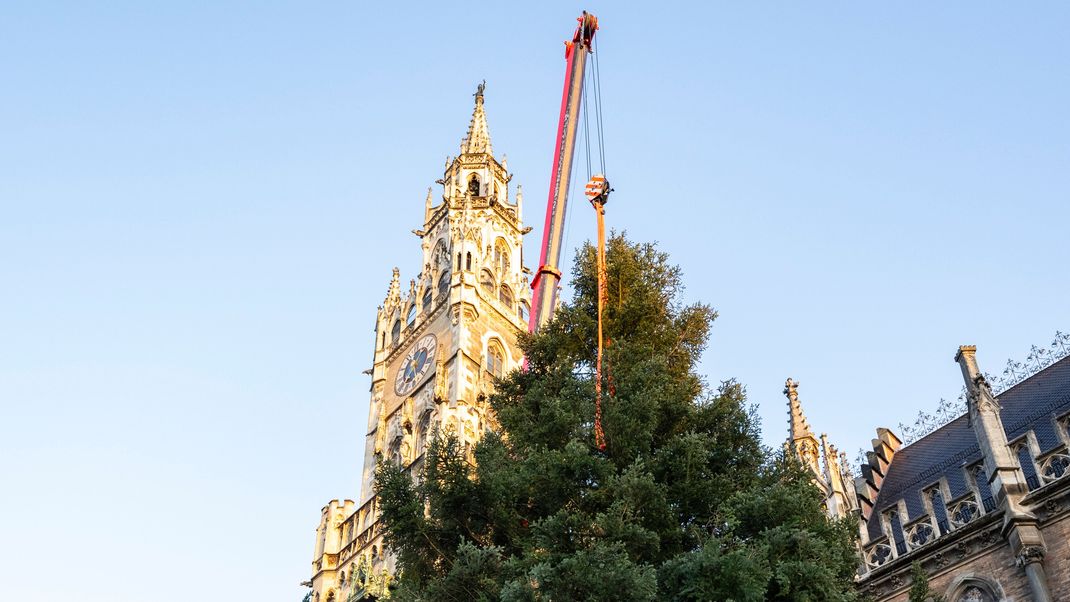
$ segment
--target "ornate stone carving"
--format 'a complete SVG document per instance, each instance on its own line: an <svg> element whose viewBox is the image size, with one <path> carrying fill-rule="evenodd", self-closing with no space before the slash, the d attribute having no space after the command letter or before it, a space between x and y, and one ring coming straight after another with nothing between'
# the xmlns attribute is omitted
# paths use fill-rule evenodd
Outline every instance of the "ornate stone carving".
<svg viewBox="0 0 1070 602"><path fill-rule="evenodd" d="M786 381L785 388L783 393L788 396L789 400L793 402L798 402L798 394L797 389L799 382L793 380L789 377Z"/></svg>
<svg viewBox="0 0 1070 602"><path fill-rule="evenodd" d="M444 359L440 358L436 366L435 383L434 387L433 400L436 403L441 403L447 400L448 394L447 372Z"/></svg>
<svg viewBox="0 0 1070 602"><path fill-rule="evenodd" d="M1039 546L1024 546L1016 557L1016 563L1020 568L1032 563L1040 562L1044 559L1045 552L1043 548Z"/></svg>

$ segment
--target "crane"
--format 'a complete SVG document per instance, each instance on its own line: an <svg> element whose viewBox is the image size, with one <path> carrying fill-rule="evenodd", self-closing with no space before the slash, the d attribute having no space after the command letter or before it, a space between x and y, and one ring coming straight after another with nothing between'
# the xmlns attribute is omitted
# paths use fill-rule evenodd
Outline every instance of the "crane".
<svg viewBox="0 0 1070 602"><path fill-rule="evenodd" d="M564 238L566 212L584 83L587 55L592 52L593 39L598 27L597 17L584 11L578 20L579 24L571 42L566 42L566 72L557 131L541 250L540 265L531 284L534 291L529 321L529 331L533 333L550 320L556 307L558 289L561 278L559 264Z"/></svg>
<svg viewBox="0 0 1070 602"><path fill-rule="evenodd" d="M528 331L534 333L550 320L556 308L561 272L558 266L564 241L566 211L574 157L581 104L586 107L583 96L587 55L593 52L594 35L598 29L598 22L595 16L584 11L578 20L579 24L571 42L566 42L566 71L554 153L539 267L532 283L534 291ZM596 212L598 235L596 266L598 283L597 322L597 353L595 375L595 403L594 432L596 446L603 451L607 447L602 426L602 398L603 376L607 374L611 396L613 392L613 383L607 364L603 373L604 342L602 317L606 299L606 272L604 218L606 201L612 188L602 172L591 177L585 189L585 194ZM598 130L599 148L601 152L600 98L596 63L595 92L595 110L599 112ZM587 149L588 176L591 176L589 135ZM589 118L585 115L585 132ZM603 156L601 168L605 169Z"/></svg>

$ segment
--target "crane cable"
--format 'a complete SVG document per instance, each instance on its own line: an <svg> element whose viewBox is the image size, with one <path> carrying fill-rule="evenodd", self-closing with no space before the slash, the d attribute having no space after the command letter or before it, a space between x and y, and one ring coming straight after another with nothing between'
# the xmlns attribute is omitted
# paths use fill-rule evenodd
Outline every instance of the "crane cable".
<svg viewBox="0 0 1070 602"><path fill-rule="evenodd" d="M587 109L586 94L583 99L584 109L584 127L587 164L589 180L586 189L586 194L596 212L597 234L596 268L598 281L597 292L597 352L595 370L595 411L594 430L596 446L601 450L607 449L602 419L603 363L610 396L616 394L608 359L603 356L611 341L604 339L603 313L608 298L606 264L604 215L606 202L611 189L605 175L605 155L601 108L600 73L598 67L598 55L595 50L592 88L595 97L594 104L596 119L596 132L601 173L591 175L591 163L589 125L589 113Z"/></svg>

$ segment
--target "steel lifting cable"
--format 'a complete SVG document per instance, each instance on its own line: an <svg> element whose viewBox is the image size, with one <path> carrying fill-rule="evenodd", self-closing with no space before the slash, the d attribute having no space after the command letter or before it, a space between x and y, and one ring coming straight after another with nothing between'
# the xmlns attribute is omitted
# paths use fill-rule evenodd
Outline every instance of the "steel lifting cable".
<svg viewBox="0 0 1070 602"><path fill-rule="evenodd" d="M604 174L605 165L602 129L599 75L597 67L597 51L595 54L594 82L592 82L592 90L595 96L594 107L601 173L591 176L586 188L586 194L596 212L597 230L596 268L597 276L597 351L595 369L595 411L594 430L596 446L601 450L606 450L606 442L602 422L603 373L608 377L610 396L615 393L607 359L604 354L609 342L604 339L604 325L603 314L608 297L606 268L605 225L604 221L605 207L610 188ZM584 112L585 134L590 115L587 111L585 100ZM590 175L590 146L588 137L587 151L588 155L588 172Z"/></svg>
<svg viewBox="0 0 1070 602"><path fill-rule="evenodd" d="M606 168L605 153L600 76L599 54L597 50L598 42L596 38L592 43L594 58L593 64L594 78L593 87L594 87L597 134L600 166L600 172L603 176L603 191L601 212L604 216L604 205L611 190L608 180L605 180ZM610 396L616 395L615 385L608 359L606 357L605 366L608 387ZM601 288L607 288L605 269L605 258L603 252L603 270L600 276L602 280ZM600 240L604 240L604 225L599 236ZM606 339L605 344L606 349L611 345L611 339ZM605 295L605 299L608 299L608 291L604 290L599 293Z"/></svg>

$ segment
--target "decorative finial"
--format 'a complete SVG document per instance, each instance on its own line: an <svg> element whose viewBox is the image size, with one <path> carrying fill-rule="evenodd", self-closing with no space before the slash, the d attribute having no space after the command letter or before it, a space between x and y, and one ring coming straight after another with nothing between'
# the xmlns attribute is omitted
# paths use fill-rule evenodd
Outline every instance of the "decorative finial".
<svg viewBox="0 0 1070 602"><path fill-rule="evenodd" d="M783 393L788 396L789 400L793 402L797 402L798 398L797 387L799 386L799 382L793 381L790 377L786 380L785 387Z"/></svg>

